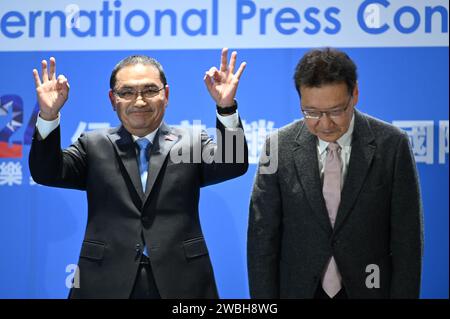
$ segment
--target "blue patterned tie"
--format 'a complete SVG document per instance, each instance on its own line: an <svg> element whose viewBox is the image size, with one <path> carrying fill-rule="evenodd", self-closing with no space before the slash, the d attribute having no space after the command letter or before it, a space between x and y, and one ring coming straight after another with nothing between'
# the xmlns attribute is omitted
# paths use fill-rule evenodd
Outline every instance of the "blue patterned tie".
<svg viewBox="0 0 450 319"><path fill-rule="evenodd" d="M136 142L139 147L139 168L141 180L143 191L145 194L148 171L149 155L149 154L148 150L151 145L150 141L146 138L140 138L136 140Z"/></svg>
<svg viewBox="0 0 450 319"><path fill-rule="evenodd" d="M151 142L146 138L140 138L136 140L136 144L138 145L139 149L139 156L138 161L141 180L143 191L145 194L148 171L149 155L149 147L151 146ZM148 251L146 246L145 245L143 252L144 255L149 256Z"/></svg>

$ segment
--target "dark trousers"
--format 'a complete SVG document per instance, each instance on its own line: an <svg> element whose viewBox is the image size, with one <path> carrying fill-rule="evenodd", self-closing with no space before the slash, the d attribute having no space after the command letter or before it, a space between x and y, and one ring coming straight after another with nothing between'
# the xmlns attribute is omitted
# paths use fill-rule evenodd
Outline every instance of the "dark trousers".
<svg viewBox="0 0 450 319"><path fill-rule="evenodd" d="M142 255L140 263L136 277L133 289L130 296L130 299L161 299L160 295L155 282L149 258L143 254Z"/></svg>
<svg viewBox="0 0 450 319"><path fill-rule="evenodd" d="M348 297L344 287L332 298L329 297L325 291L324 291L322 286L321 283L319 283L315 294L314 299L348 299Z"/></svg>

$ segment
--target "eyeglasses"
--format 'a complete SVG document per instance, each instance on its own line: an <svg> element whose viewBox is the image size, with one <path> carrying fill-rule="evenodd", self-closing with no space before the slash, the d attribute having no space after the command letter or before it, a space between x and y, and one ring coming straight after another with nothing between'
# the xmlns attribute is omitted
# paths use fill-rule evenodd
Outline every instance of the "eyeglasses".
<svg viewBox="0 0 450 319"><path fill-rule="evenodd" d="M165 84L162 88L148 87L145 88L141 90L131 89L133 88L127 88L119 90L113 90L113 93L123 99L128 101L135 100L136 100L139 95L144 99L149 99L155 97L162 90L166 87Z"/></svg>
<svg viewBox="0 0 450 319"><path fill-rule="evenodd" d="M306 119L310 119L319 120L323 115L327 115L328 117L336 119L341 117L346 111L349 107L353 96L350 96L346 106L343 108L333 110L329 111L308 110L306 110L302 109L302 114L303 112L304 116Z"/></svg>

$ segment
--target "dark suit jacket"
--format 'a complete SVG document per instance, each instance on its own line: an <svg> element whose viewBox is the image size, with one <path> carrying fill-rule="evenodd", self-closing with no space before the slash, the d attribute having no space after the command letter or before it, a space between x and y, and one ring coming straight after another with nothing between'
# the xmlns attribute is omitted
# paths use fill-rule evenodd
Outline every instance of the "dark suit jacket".
<svg viewBox="0 0 450 319"><path fill-rule="evenodd" d="M330 223L322 192L322 186L318 168L317 137L311 134L302 120L286 126L270 137L273 141L278 138L278 145L270 151L270 155L262 158L255 181L250 206L250 217L248 233L248 266L250 290L252 298L313 298L329 258L333 255L340 271L343 283L349 298L418 298L420 290L423 237L422 206L414 158L410 149L407 135L391 125L355 111L355 122L350 160L347 175L341 195L341 200L334 229ZM370 288L366 287L366 278L375 272L366 266L376 264L380 272L380 288ZM278 161L278 171L274 174L260 174L270 163L262 164L265 160Z"/></svg>
<svg viewBox="0 0 450 319"><path fill-rule="evenodd" d="M44 185L85 190L88 198L88 220L79 260L80 288L72 288L70 298L128 298L132 290L145 240L155 280L162 298L218 298L213 271L200 224L198 208L200 187L224 181L244 174L248 169L247 146L242 133L241 153L245 150L240 163L232 156L233 161L224 163L224 159L232 151L236 152L237 142L229 145L234 147L222 148L225 137L235 134L237 130L227 129L217 120L218 144L214 143L205 132L196 132L192 129L170 128L163 123L156 135L151 150L146 193L142 190L135 145L130 134L123 127L85 133L71 146L65 150L60 150L60 132L59 127L43 140L33 139L29 160L30 170L34 181ZM185 152L190 152L193 163L177 163L177 155L190 154ZM204 162L200 158L198 151L202 151Z"/></svg>

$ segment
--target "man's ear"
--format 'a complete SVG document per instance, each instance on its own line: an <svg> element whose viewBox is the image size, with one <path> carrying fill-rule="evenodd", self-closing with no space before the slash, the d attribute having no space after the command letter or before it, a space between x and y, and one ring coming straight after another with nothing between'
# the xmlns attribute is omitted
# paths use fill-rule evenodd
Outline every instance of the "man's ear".
<svg viewBox="0 0 450 319"><path fill-rule="evenodd" d="M116 111L116 104L115 106L116 101L115 96L112 90L110 90L108 96L109 94L109 97L113 110Z"/></svg>
<svg viewBox="0 0 450 319"><path fill-rule="evenodd" d="M358 83L357 81L353 90L353 106L356 106L358 102L359 96L359 90Z"/></svg>
<svg viewBox="0 0 450 319"><path fill-rule="evenodd" d="M169 86L167 83L164 90L165 94L165 96L168 101L169 98Z"/></svg>
<svg viewBox="0 0 450 319"><path fill-rule="evenodd" d="M170 89L169 91L169 86L167 83L164 90L164 92L166 100L166 107L167 107L169 99L169 95Z"/></svg>

